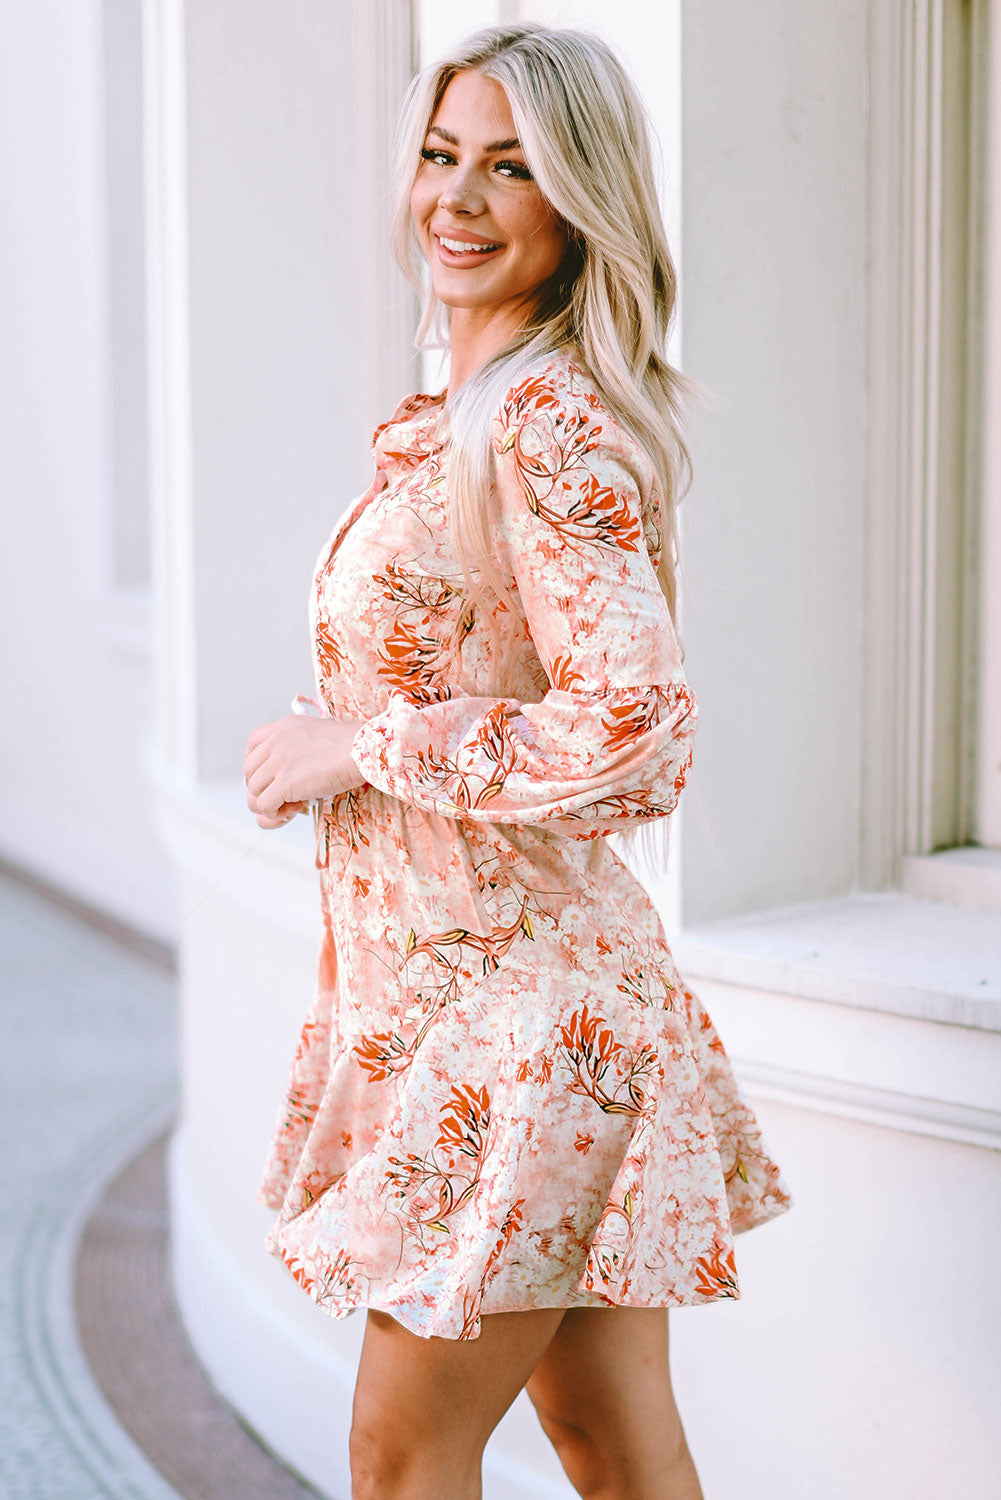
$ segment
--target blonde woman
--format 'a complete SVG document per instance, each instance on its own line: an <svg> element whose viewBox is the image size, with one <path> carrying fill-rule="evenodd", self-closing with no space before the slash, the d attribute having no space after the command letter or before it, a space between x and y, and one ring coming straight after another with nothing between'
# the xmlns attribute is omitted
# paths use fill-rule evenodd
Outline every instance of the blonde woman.
<svg viewBox="0 0 1001 1500"><path fill-rule="evenodd" d="M448 341L448 390L406 397L374 436L374 477L319 555L309 600L320 716L290 715L251 734L244 763L249 806L266 828L314 806L325 931L317 981L258 1195L278 1213L266 1243L317 1305L333 1318L368 1309L350 1434L354 1500L472 1500L481 1493L481 1455L492 1429L524 1386L578 1494L637 1500L694 1500L701 1492L670 1386L667 1309L738 1296L732 1237L783 1212L792 1202L705 1009L677 972L656 910L605 836L668 818L690 765L696 710L675 631L675 510L687 469L679 423L685 384L664 355L676 281L656 200L646 121L633 85L608 46L585 33L522 25L488 29L415 79L402 112L399 165L401 257L427 290L420 339Z"/></svg>

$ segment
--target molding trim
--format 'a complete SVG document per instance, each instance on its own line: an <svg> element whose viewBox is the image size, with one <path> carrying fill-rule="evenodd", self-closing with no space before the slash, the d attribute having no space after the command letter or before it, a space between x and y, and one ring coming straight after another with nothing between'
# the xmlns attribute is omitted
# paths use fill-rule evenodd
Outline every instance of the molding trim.
<svg viewBox="0 0 1001 1500"><path fill-rule="evenodd" d="M972 649L970 531L974 514L974 362L976 289L971 172L978 166L979 112L977 40L985 0L896 0L870 9L870 354L864 715L869 745L862 790L860 866L862 887L879 889L899 882L901 857L967 839L972 735L971 667Z"/></svg>
<svg viewBox="0 0 1001 1500"><path fill-rule="evenodd" d="M792 1107L993 1150L1001 1151L1001 1112L877 1088L761 1062L746 1061L733 1057L735 1071L747 1094Z"/></svg>
<svg viewBox="0 0 1001 1500"><path fill-rule="evenodd" d="M988 1149L1001 1150L1001 1034L817 1001L807 996L755 990L729 981L694 978L695 985L719 1032L739 1083L748 1094L804 1110Z"/></svg>
<svg viewBox="0 0 1001 1500"><path fill-rule="evenodd" d="M190 367L190 316L188 262L186 86L183 0L143 0L143 61L148 369L149 453L152 524L156 740L161 754L189 780L198 773L197 667L198 647L196 635Z"/></svg>
<svg viewBox="0 0 1001 1500"><path fill-rule="evenodd" d="M985 123L979 160L984 186L981 213L976 220L975 243L982 256L983 315L976 320L982 376L978 416L981 420L981 439L976 459L981 497L979 522L970 545L978 552L971 565L980 571L979 621L975 624L979 644L976 692L979 719L975 759L972 835L980 844L1001 848L1001 589L997 588L1001 572L1001 13L996 5L987 9L986 0L978 0L975 13L982 18L974 39L975 53L982 63L977 80Z"/></svg>
<svg viewBox="0 0 1001 1500"><path fill-rule="evenodd" d="M417 355L414 346L416 299L396 264L390 245L390 193L387 189L392 164L394 124L399 106L417 64L416 16L413 0L353 0L351 18L352 51L350 85L354 92L353 116L356 122L353 149L360 159L356 172L355 223L371 250L362 263L359 296L363 303L367 343L366 357L358 362L358 377L363 387L363 405L373 428L390 414L404 394L417 386Z"/></svg>

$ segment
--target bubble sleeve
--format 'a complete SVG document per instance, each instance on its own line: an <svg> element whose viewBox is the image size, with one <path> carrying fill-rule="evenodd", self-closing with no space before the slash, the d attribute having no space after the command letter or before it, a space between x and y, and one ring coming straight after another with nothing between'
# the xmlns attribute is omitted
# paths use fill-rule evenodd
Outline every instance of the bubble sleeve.
<svg viewBox="0 0 1001 1500"><path fill-rule="evenodd" d="M660 538L651 520L656 499L652 466L627 434L592 397L570 402L536 379L513 389L495 417L491 434L496 468L493 523L498 558L513 580L516 598L551 687L539 701L459 695L419 705L394 688L386 709L365 722L355 734L351 753L365 779L383 792L434 813L464 821L539 825L569 837L588 838L629 829L637 820L666 817L676 806L691 760L698 705L682 671L678 641L655 568Z"/></svg>

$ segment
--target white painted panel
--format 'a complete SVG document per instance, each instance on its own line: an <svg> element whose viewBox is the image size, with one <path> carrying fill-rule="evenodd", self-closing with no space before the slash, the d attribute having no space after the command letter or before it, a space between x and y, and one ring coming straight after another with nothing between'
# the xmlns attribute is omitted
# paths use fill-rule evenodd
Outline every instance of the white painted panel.
<svg viewBox="0 0 1001 1500"><path fill-rule="evenodd" d="M701 709L692 775L685 796L684 916L699 921L849 891L856 880L861 767L867 726L861 720L863 533L866 468L867 7L861 0L810 6L725 0L714 5L686 4L683 11L683 190L685 369L716 393L716 408L701 415L694 445L695 484L684 504L687 666Z"/></svg>
<svg viewBox="0 0 1001 1500"><path fill-rule="evenodd" d="M980 603L977 766L975 838L982 844L1001 849L1001 23L994 7L990 29L989 89L986 196L984 218L987 252L985 256L984 399L980 542Z"/></svg>
<svg viewBox="0 0 1001 1500"><path fill-rule="evenodd" d="M108 636L105 605L113 558L110 379L113 371L109 289L101 16L99 5L40 0L29 5L0 5L0 330L0 501L4 517L0 553L0 699L3 705L3 775L0 779L0 853L53 883L164 940L173 936L175 918L170 868L156 834L145 764L151 734L152 700L149 662L133 650L142 630ZM143 330L130 327L127 337L133 352ZM142 507L147 497L139 492L130 502ZM131 267L132 288L142 267Z"/></svg>
<svg viewBox="0 0 1001 1500"><path fill-rule="evenodd" d="M655 157L659 157L661 203L675 264L680 264L681 254L681 0L621 0L613 6L598 0L522 0L512 7L522 19L596 32L615 48L627 66L642 95L654 132ZM681 322L679 314L670 349L671 358L678 362L681 357Z"/></svg>
<svg viewBox="0 0 1001 1500"><path fill-rule="evenodd" d="M421 66L434 61L447 52L454 44L482 27L499 23L502 18L503 0L415 0L419 16L419 53Z"/></svg>
<svg viewBox="0 0 1001 1500"><path fill-rule="evenodd" d="M735 1254L741 1292L739 1301L672 1311L672 1378L705 1495L718 1500L937 1500L995 1496L1001 1447L996 1417L1001 1394L1001 1293L987 1268L1001 1232L1001 1154L756 1101L763 1127L797 1200L782 1218L738 1237Z"/></svg>
<svg viewBox="0 0 1001 1500"><path fill-rule="evenodd" d="M350 231L354 207L353 90L337 86L338 68L351 54L351 11L316 0L292 8L218 0L210 5L188 4L185 11L193 502L197 516L194 606L198 639L198 770L207 781L238 776L246 739L253 727L285 713L295 692L312 690L306 607L311 565L344 508L370 481L370 437L356 365L365 344L363 286L366 248Z"/></svg>

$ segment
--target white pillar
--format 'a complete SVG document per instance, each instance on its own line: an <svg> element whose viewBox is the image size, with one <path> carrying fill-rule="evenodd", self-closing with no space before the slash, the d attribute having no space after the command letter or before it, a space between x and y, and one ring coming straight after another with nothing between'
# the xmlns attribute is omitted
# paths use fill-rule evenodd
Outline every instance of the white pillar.
<svg viewBox="0 0 1001 1500"><path fill-rule="evenodd" d="M254 1198L298 1034L311 999L319 934L319 895L308 823L265 834L246 809L241 778L245 740L254 726L285 713L295 692L313 689L306 602L313 560L346 505L369 482L371 429L415 382L406 296L393 280L376 191L386 180L389 126L412 60L410 6L403 0L335 5L318 0L281 8L262 0L145 0L152 457L156 551L159 815L180 874L183 1104L171 1151L171 1225L176 1293L188 1334L219 1389L276 1450L330 1494L346 1495L346 1431L361 1318L338 1324L317 1311L262 1243L272 1216Z"/></svg>
<svg viewBox="0 0 1001 1500"><path fill-rule="evenodd" d="M797 5L770 0L751 6L735 3L684 5L682 22L684 367L715 394L715 406L699 414L693 490L683 505L687 664L702 707L693 771L685 796L683 913L686 924L850 890L856 879L862 754L861 674L866 466L867 4Z"/></svg>
<svg viewBox="0 0 1001 1500"><path fill-rule="evenodd" d="M984 370L981 495L981 522L979 532L980 574L979 604L977 766L974 839L984 845L1001 850L1001 590L997 587L1001 571L1001 17L995 7L989 8L989 41L986 94L988 101L984 242L985 315L983 336Z"/></svg>

